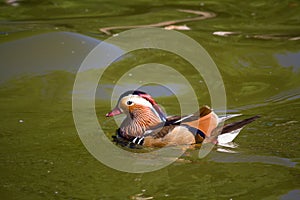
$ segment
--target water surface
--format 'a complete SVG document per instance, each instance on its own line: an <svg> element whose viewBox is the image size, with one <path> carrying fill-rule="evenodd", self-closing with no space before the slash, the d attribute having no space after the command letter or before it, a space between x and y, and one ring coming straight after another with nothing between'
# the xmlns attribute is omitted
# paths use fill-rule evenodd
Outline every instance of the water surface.
<svg viewBox="0 0 300 200"><path fill-rule="evenodd" d="M296 1L266 1L238 2L230 0L222 1L116 1L39 1L30 0L19 2L19 6L11 6L1 2L0 7L0 67L1 71L0 90L0 160L0 199L144 199L228 199L299 199L300 181L299 161L300 157L299 133L300 95L300 81L299 66L300 43L296 38L300 36L300 3ZM132 174L120 172L106 167L89 154L81 142L76 131L72 116L71 94L76 71L87 53L102 40L109 37L98 31L100 27L145 24L189 17L194 15L179 12L175 9L189 9L215 12L217 16L212 19L185 23L192 30L183 32L203 45L215 61L222 75L227 93L227 105L230 113L242 113L245 117L260 114L261 118L244 129L235 141L235 153L217 152L218 146L205 159L197 159L198 151L189 151L177 162L159 171L142 174ZM108 120L104 116L110 109L110 97L114 84L126 71L140 64L156 62L172 66L187 77L197 92L199 104L210 104L210 97L205 83L195 73L183 59L166 52L145 50L133 53L110 66L100 81L101 86L97 92L96 109L100 122L108 136L112 135L117 126L113 120ZM176 98L168 93L157 92L154 96L170 115L180 112ZM230 31L238 34L225 37L212 34L217 31ZM139 83L139 78L132 74L132 81L122 87L127 88ZM155 87L147 86L151 93Z"/></svg>

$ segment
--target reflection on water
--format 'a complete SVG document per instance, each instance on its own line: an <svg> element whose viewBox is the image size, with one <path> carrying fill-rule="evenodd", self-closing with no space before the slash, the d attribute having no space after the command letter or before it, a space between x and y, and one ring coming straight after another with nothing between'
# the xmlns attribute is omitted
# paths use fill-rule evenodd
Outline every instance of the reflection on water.
<svg viewBox="0 0 300 200"><path fill-rule="evenodd" d="M295 88L295 89L284 91L267 99L267 102L280 102L287 101L296 100L300 98L300 88Z"/></svg>
<svg viewBox="0 0 300 200"><path fill-rule="evenodd" d="M292 67L294 72L299 72L300 64L300 52L295 52L297 53L291 52L286 52L288 53L280 54L275 54L274 56L277 58L280 65L286 67Z"/></svg>
<svg viewBox="0 0 300 200"><path fill-rule="evenodd" d="M6 72L0 74L0 81L3 82L20 76L29 75L28 76L45 74L51 71L60 70L76 73L79 68L81 63L92 49L102 41L79 34L68 32L54 32L39 35L6 43L0 44L1 64L2 70ZM107 47L117 52L123 52L118 48L107 43ZM98 66L90 66L90 68L94 68Z"/></svg>
<svg viewBox="0 0 300 200"><path fill-rule="evenodd" d="M300 199L300 190L296 189L298 190L293 190L288 192L288 193L281 196L280 195L280 200L296 200Z"/></svg>
<svg viewBox="0 0 300 200"><path fill-rule="evenodd" d="M132 84L128 83L123 85L119 85L116 91L117 94L121 94L129 90L136 90L136 89L144 91L148 93L153 97L165 97L172 96L176 94L184 93L186 86L184 85L173 83L168 84L163 86L154 84L152 85ZM98 88L96 98L99 99L110 100L110 98L109 93L114 89L115 85L109 84L103 84ZM168 88L176 88L176 90L174 91L169 90ZM117 99L112 99L115 100L119 100Z"/></svg>
<svg viewBox="0 0 300 200"><path fill-rule="evenodd" d="M230 154L222 153L216 154L218 153L212 153L211 157L209 158L213 161L218 162L223 162L236 163L240 162L251 163L255 162L260 163L277 165L281 165L287 167L296 167L296 166L298 163L298 161L291 161L293 160L287 158L283 158L272 156L263 156L255 155L235 154Z"/></svg>

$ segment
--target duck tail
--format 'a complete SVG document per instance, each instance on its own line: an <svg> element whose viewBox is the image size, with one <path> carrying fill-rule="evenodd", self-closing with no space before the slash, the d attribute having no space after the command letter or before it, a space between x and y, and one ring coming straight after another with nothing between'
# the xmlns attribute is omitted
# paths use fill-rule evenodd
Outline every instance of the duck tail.
<svg viewBox="0 0 300 200"><path fill-rule="evenodd" d="M250 123L254 121L259 118L261 117L258 115L248 118L235 122L224 125L223 130L222 128L221 134L228 133L241 128Z"/></svg>

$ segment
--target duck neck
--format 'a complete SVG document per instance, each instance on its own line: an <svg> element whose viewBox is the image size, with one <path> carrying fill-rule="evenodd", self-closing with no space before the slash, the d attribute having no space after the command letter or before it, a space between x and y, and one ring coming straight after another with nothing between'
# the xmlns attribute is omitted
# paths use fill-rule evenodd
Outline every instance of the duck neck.
<svg viewBox="0 0 300 200"><path fill-rule="evenodd" d="M147 108L146 110L138 110L133 113L128 114L126 119L125 119L121 125L121 128L124 133L129 135L136 136L142 136L146 130L147 130L151 127L156 125L159 123L163 122L163 119L155 113L152 110Z"/></svg>

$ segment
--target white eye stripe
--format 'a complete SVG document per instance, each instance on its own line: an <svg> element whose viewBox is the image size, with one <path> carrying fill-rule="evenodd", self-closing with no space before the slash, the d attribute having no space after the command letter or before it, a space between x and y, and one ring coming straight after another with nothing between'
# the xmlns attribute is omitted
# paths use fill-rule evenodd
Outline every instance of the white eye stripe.
<svg viewBox="0 0 300 200"><path fill-rule="evenodd" d="M133 101L133 103L147 107L149 107L152 111L152 112L159 117L159 115L155 109L154 108L152 104L147 100L143 98L136 95L131 95L133 96L129 99L132 101Z"/></svg>
<svg viewBox="0 0 300 200"><path fill-rule="evenodd" d="M143 106L151 109L152 112L163 121L165 120L165 119L161 117L157 111L150 102L142 97L141 97L137 95L129 95L126 97L124 97L126 101L127 102L122 102L127 105L125 106L130 106L134 104ZM128 102L130 101L133 103L129 105Z"/></svg>
<svg viewBox="0 0 300 200"><path fill-rule="evenodd" d="M131 101L135 104L143 105L144 106L149 107L153 107L151 103L145 99L137 95L130 95L128 101L126 102Z"/></svg>

